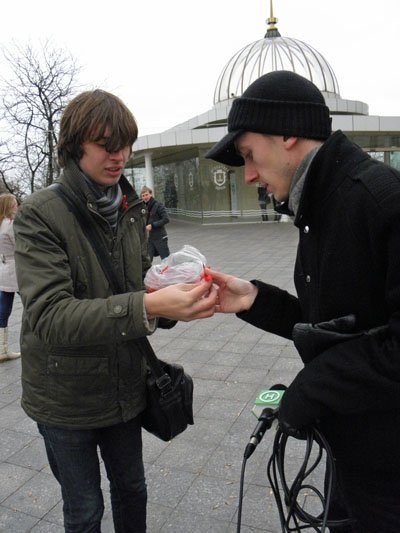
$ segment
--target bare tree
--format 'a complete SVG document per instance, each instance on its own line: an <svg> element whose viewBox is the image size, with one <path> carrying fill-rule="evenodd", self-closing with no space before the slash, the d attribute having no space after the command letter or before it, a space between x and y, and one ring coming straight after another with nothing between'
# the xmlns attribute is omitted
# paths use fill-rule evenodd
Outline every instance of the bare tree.
<svg viewBox="0 0 400 533"><path fill-rule="evenodd" d="M3 55L12 73L9 79L2 78L1 97L4 117L13 140L9 145L9 151L15 162L14 175L22 188L28 192L50 185L59 173L56 157L56 150L60 116L66 104L77 88L76 79L80 69L76 64L75 59L65 50L55 48L47 40L38 51L29 44L24 46L16 44L11 48L3 48Z"/></svg>
<svg viewBox="0 0 400 533"><path fill-rule="evenodd" d="M19 185L19 184L13 175L14 173L14 159L13 154L9 152L8 145L8 140L0 140L0 193L8 192L14 194L19 201L24 196L23 191Z"/></svg>

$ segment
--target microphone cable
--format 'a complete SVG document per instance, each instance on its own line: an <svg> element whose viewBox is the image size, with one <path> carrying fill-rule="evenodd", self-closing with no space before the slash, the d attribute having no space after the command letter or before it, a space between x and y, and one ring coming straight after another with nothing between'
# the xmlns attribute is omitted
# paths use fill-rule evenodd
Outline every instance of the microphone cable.
<svg viewBox="0 0 400 533"><path fill-rule="evenodd" d="M240 479L239 500L238 510L237 529L237 533L240 533L242 511L243 493L245 469L247 461L263 438L265 431L271 428L272 425L277 416L277 411L270 408L265 408L258 419L258 423L252 434L244 452Z"/></svg>
<svg viewBox="0 0 400 533"><path fill-rule="evenodd" d="M290 486L289 486L285 472L285 457L287 441L290 437L277 426L272 453L268 462L267 469L268 478L274 495L278 510L282 533L300 532L308 528L319 533L326 533L328 527L341 526L346 526L353 522L349 519L337 520L328 520L328 514L333 490L336 483L336 473L335 460L329 444L321 432L316 428L308 428L303 432L305 444L305 454L301 465ZM326 451L325 495L316 487L309 483L307 479L320 463ZM310 494L316 496L324 510L316 517L305 510L299 502L300 498L305 495L306 490ZM245 469L247 461L250 456L247 446L244 454L241 473L237 525L237 533L240 533L242 514L243 492ZM273 420L278 417L278 408L273 413ZM281 490L284 496L282 502ZM313 451L316 457L312 458Z"/></svg>

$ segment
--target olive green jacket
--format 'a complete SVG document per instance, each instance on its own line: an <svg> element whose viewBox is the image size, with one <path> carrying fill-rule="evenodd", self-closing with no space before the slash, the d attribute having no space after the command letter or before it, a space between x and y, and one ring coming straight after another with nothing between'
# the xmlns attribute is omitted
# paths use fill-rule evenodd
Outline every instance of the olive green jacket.
<svg viewBox="0 0 400 533"><path fill-rule="evenodd" d="M31 418L38 422L58 427L86 429L108 426L129 420L139 414L145 407L144 383L145 365L135 339L151 334L155 327L155 320L148 322L143 301L144 292L143 277L150 265L148 257L145 227L146 211L143 204L125 178L121 177L120 184L127 201L121 207L117 234L114 236L108 222L97 212L95 200L78 167L70 162L59 181L82 200L93 220L93 224L112 257L116 272L127 292L114 296L91 245L87 240L74 216L68 209L63 200L50 188L34 193L22 203L14 223L16 239L16 268L23 308L21 339L22 365L22 407Z"/></svg>

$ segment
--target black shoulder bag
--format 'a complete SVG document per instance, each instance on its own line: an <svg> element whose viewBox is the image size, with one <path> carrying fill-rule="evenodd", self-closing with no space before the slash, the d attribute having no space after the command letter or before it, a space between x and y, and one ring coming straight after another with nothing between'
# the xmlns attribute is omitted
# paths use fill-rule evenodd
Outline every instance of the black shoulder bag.
<svg viewBox="0 0 400 533"><path fill-rule="evenodd" d="M146 382L146 396L147 404L142 416L142 426L148 431L164 441L168 441L183 432L189 424L193 425L193 381L190 375L186 374L182 366L177 364L168 363L158 359L147 337L143 337L136 340L136 344L146 360L148 367ZM93 222L84 209L80 209L76 202L65 188L59 183L54 183L51 187L54 191L65 203L80 225L84 234L92 246L104 273L109 282L114 294L119 294L125 292L118 279L114 270L107 251L100 241L92 226Z"/></svg>

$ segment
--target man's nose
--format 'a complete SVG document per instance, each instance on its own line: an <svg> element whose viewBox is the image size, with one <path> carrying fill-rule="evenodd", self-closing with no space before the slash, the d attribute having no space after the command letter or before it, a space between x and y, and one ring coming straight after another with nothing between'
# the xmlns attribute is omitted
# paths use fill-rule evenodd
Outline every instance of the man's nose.
<svg viewBox="0 0 400 533"><path fill-rule="evenodd" d="M125 153L123 149L122 149L112 152L109 153L110 158L116 160L120 160L124 159L125 155L124 155Z"/></svg>
<svg viewBox="0 0 400 533"><path fill-rule="evenodd" d="M246 162L244 168L244 175L245 183L247 184L251 184L259 181L259 175L257 171L252 163Z"/></svg>

